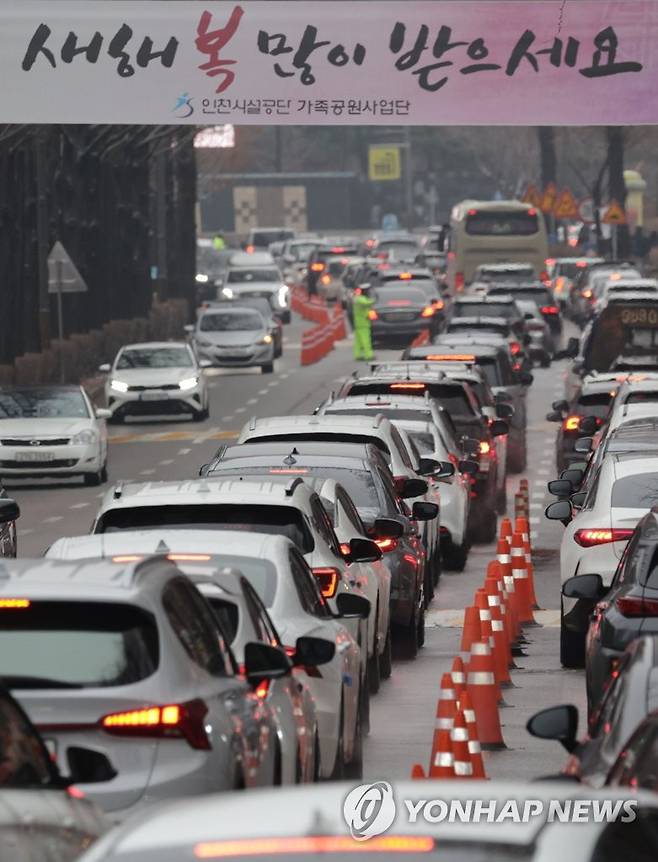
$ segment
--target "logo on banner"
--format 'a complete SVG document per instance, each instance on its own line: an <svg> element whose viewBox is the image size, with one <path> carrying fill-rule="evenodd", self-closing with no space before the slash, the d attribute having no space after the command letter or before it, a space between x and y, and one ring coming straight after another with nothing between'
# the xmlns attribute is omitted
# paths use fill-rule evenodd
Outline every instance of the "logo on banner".
<svg viewBox="0 0 658 862"><path fill-rule="evenodd" d="M192 97L190 97L189 93L185 92L180 96L178 98L172 112L177 119L185 119L191 116L194 112L194 107L192 103Z"/></svg>
<svg viewBox="0 0 658 862"><path fill-rule="evenodd" d="M357 786L346 797L343 804L343 814L353 839L363 841L382 834L392 825L396 815L396 806L391 785L386 782L381 781Z"/></svg>

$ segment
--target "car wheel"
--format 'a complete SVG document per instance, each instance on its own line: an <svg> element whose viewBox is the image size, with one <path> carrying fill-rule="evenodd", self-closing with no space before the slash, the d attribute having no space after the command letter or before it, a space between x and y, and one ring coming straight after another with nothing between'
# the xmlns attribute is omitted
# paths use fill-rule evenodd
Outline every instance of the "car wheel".
<svg viewBox="0 0 658 862"><path fill-rule="evenodd" d="M291 321L291 311L287 310L288 311L284 311L281 315L281 320L283 324L289 324Z"/></svg>
<svg viewBox="0 0 658 862"><path fill-rule="evenodd" d="M419 616L417 624L417 642L419 648L423 647L425 643L425 613L426 612L422 611Z"/></svg>
<svg viewBox="0 0 658 862"><path fill-rule="evenodd" d="M194 422L200 422L204 421L209 418L209 413L208 409L202 409L204 410L193 412L192 417Z"/></svg>
<svg viewBox="0 0 658 862"><path fill-rule="evenodd" d="M520 441L513 446L510 445L508 459L508 468L510 472L515 473L523 472L526 468L527 462L527 449L525 436L525 432L522 441Z"/></svg>
<svg viewBox="0 0 658 862"><path fill-rule="evenodd" d="M363 732L364 726L363 721L362 708L357 710L352 757L349 763L345 764L343 771L343 778L350 780L361 780L363 775Z"/></svg>
<svg viewBox="0 0 658 862"><path fill-rule="evenodd" d="M261 370L263 374L268 374L273 373L274 369L274 364L275 363L271 362L265 364L261 366Z"/></svg>
<svg viewBox="0 0 658 862"><path fill-rule="evenodd" d="M507 488L505 482L502 487L497 491L496 498L496 510L497 514L501 515L505 515L507 508Z"/></svg>
<svg viewBox="0 0 658 862"><path fill-rule="evenodd" d="M102 471L95 473L84 473L84 485L88 487L96 487L100 485L102 481Z"/></svg>
<svg viewBox="0 0 658 862"><path fill-rule="evenodd" d="M381 678L380 671L379 657L376 652L376 646L372 657L368 661L368 672L367 674L369 691L371 695L375 695L379 691Z"/></svg>
<svg viewBox="0 0 658 862"><path fill-rule="evenodd" d="M379 657L379 663L380 679L389 679L392 672L392 651L390 626L386 638L383 652Z"/></svg>
<svg viewBox="0 0 658 862"><path fill-rule="evenodd" d="M490 506L482 506L479 510L477 519L477 523L473 531L475 541L481 543L490 543L495 541L497 533L497 520L495 510Z"/></svg>
<svg viewBox="0 0 658 862"><path fill-rule="evenodd" d="M468 544L465 540L461 545L455 545L451 543L449 547L445 551L443 555L443 561L446 568L452 571L456 571L460 572L464 570L468 558L469 548Z"/></svg>
<svg viewBox="0 0 658 862"><path fill-rule="evenodd" d="M563 667L568 668L581 668L585 666L585 637L583 633L577 632L569 629L565 624L563 616L563 612L561 609L560 644L560 661Z"/></svg>
<svg viewBox="0 0 658 862"><path fill-rule="evenodd" d="M408 625L400 628L396 640L397 651L402 659L415 659L418 652L418 624L417 617L414 616Z"/></svg>
<svg viewBox="0 0 658 862"><path fill-rule="evenodd" d="M540 362L540 364L542 368L546 368L550 367L551 363L551 358L549 354L547 353L543 353Z"/></svg>

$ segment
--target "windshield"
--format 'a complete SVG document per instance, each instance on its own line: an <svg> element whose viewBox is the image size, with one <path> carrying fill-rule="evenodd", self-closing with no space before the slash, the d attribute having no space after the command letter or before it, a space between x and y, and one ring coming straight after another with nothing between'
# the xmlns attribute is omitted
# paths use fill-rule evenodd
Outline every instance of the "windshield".
<svg viewBox="0 0 658 862"><path fill-rule="evenodd" d="M122 351L116 363L116 370L140 369L188 368L193 366L193 362L189 349L182 347L164 347L149 349L130 349Z"/></svg>
<svg viewBox="0 0 658 862"><path fill-rule="evenodd" d="M80 390L35 389L0 390L0 418L89 418L90 414L87 404Z"/></svg>
<svg viewBox="0 0 658 862"><path fill-rule="evenodd" d="M225 312L215 312L203 315L199 324L199 330L203 332L246 331L252 331L265 328L263 319L259 313L255 311L227 311Z"/></svg>
<svg viewBox="0 0 658 862"><path fill-rule="evenodd" d="M252 269L244 268L230 270L227 277L227 283L232 284L267 283L275 283L281 281L281 276L279 270L272 268L268 269L264 268L256 268Z"/></svg>
<svg viewBox="0 0 658 862"><path fill-rule="evenodd" d="M139 530L163 528L176 529L197 529L201 526L216 530L241 530L246 533L257 532L285 536L293 541L303 553L310 553L314 548L313 538L302 513L292 506L228 504L174 504L112 509L101 515L95 527L95 533L107 533L125 530Z"/></svg>
<svg viewBox="0 0 658 862"><path fill-rule="evenodd" d="M129 685L149 677L158 667L159 656L158 633L154 618L146 611L134 606L117 603L62 600L30 601L28 607L0 611L0 675L11 688L21 689L42 688L91 688Z"/></svg>

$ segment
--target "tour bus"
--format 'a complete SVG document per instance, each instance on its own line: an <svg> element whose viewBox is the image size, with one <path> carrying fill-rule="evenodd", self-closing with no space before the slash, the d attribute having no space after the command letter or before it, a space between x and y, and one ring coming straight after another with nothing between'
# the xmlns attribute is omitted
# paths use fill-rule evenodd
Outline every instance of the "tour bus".
<svg viewBox="0 0 658 862"><path fill-rule="evenodd" d="M509 262L531 263L535 268L538 279L547 280L546 261L548 254L547 232L543 214L536 208L518 201L483 201L466 200L454 206L451 215L448 252L448 282L453 291L458 292L473 281L477 267L482 264Z"/></svg>

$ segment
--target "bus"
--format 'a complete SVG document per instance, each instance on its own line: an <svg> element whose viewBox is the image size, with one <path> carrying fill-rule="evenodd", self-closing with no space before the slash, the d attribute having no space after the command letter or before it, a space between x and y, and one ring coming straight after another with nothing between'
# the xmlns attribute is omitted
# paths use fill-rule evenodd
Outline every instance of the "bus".
<svg viewBox="0 0 658 862"><path fill-rule="evenodd" d="M535 207L515 200L503 201L485 201L465 200L453 207L448 238L448 284L454 292L458 292L473 281L477 267L482 264L508 262L532 263L539 279L547 280L546 261L548 254L547 232L543 214Z"/></svg>

